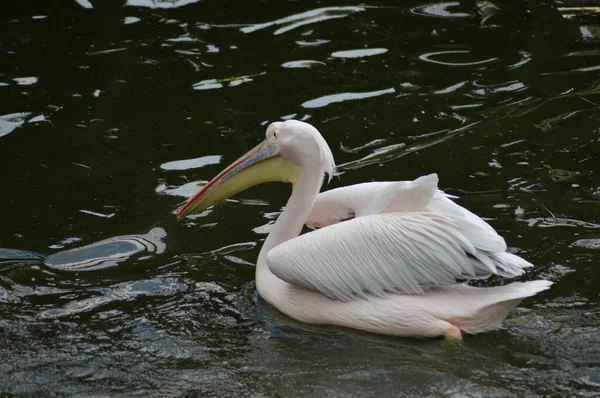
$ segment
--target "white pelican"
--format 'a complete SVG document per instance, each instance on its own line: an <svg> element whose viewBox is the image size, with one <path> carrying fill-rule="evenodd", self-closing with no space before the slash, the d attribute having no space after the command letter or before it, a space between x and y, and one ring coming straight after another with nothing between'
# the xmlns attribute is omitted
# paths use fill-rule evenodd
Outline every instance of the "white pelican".
<svg viewBox="0 0 600 398"><path fill-rule="evenodd" d="M462 332L474 334L499 328L507 313L522 300L550 287L551 282L543 280L513 283L499 287L478 288L465 285L468 280L488 277L493 274L510 277L522 274L531 264L517 256L506 252L506 244L493 228L477 216L453 202L437 188L438 177L434 174L411 181L360 184L319 194L325 173L331 178L336 168L331 150L317 129L304 122L290 120L269 124L264 141L221 172L177 211L177 218L199 211L254 185L272 180L293 183L293 191L283 212L276 221L259 254L256 270L256 288L263 299L288 316L305 323L335 325L388 335L432 337L443 336L452 340L462 340ZM326 227L301 235L301 230L307 219L309 224Z"/></svg>

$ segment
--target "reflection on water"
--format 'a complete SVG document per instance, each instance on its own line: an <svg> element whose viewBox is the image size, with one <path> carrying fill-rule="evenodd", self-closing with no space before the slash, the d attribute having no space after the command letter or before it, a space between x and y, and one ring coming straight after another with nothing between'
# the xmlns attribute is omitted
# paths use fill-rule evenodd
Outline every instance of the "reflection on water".
<svg viewBox="0 0 600 398"><path fill-rule="evenodd" d="M337 58L359 58L376 55L381 54L388 52L388 49L382 48L368 48L366 49L349 50L341 51L336 51L331 54L332 57Z"/></svg>
<svg viewBox="0 0 600 398"><path fill-rule="evenodd" d="M305 108L318 108L326 106L330 104L335 103L351 100L357 100L369 98L379 96L385 94L390 94L395 92L394 88L387 89L369 92L360 92L362 93L354 92L340 93L321 97L311 100L305 102L301 105Z"/></svg>
<svg viewBox="0 0 600 398"><path fill-rule="evenodd" d="M30 113L14 113L10 114L4 115L0 117L0 136L6 135L12 132L16 128L23 124Z"/></svg>
<svg viewBox="0 0 600 398"><path fill-rule="evenodd" d="M459 8L461 2L443 2L441 3L424 5L415 7L410 10L416 14L427 16L446 18L468 18L473 16L471 14L457 11L458 12L452 12L452 8Z"/></svg>
<svg viewBox="0 0 600 398"><path fill-rule="evenodd" d="M538 396L557 397L594 396L600 387L600 231L600 130L599 27L597 5L570 1L563 4L527 2L495 3L468 1L341 4L318 7L306 1L261 3L184 0L68 1L58 8L46 1L30 0L25 7L13 0L0 4L0 96L0 157L3 169L0 202L0 357L0 394L48 395L349 396ZM522 280L546 278L556 282L548 292L526 301L505 322L505 330L467 338L459 347L436 340L396 339L297 323L276 312L255 295L253 266L264 238L289 195L289 186L261 186L178 223L174 219L175 209L226 164L260 141L269 121L292 118L306 120L318 127L330 144L342 173L325 189L372 180L404 180L437 171L442 189L460 197L458 202L484 217L504 235L511 249L537 265Z"/></svg>
<svg viewBox="0 0 600 398"><path fill-rule="evenodd" d="M446 66L471 66L489 63L498 59L496 57L482 60L478 60L469 62L457 62L443 61L433 58L451 54L467 54L471 51L461 50L455 50L453 51L445 51L429 53L420 55L419 58L424 61Z"/></svg>
<svg viewBox="0 0 600 398"><path fill-rule="evenodd" d="M299 60L297 61L292 61L283 63L281 66L285 68L309 68L321 65L325 65L325 63L323 62L311 60Z"/></svg>
<svg viewBox="0 0 600 398"><path fill-rule="evenodd" d="M252 79L257 76L261 76L266 74L266 72L262 72L256 74L250 75L240 76L228 78L216 79L212 79L204 80L194 84L193 87L194 90L200 90L219 89L225 87L233 87L238 86L244 83L251 82L255 79Z"/></svg>
<svg viewBox="0 0 600 398"><path fill-rule="evenodd" d="M324 7L297 14L291 15L274 21L247 26L240 29L243 33L250 33L267 28L275 26L282 26L273 32L274 35L279 35L300 27L311 24L323 22L332 19L343 18L355 12L360 12L366 10L362 7Z"/></svg>
<svg viewBox="0 0 600 398"><path fill-rule="evenodd" d="M163 228L154 228L144 235L132 235L118 236L88 245L68 250L62 251L52 254L45 258L44 263L47 267L58 270L65 271L90 271L113 267L122 262L134 259L141 260L148 259L152 253L160 254L164 252L166 247L162 239L167 235Z"/></svg>
<svg viewBox="0 0 600 398"><path fill-rule="evenodd" d="M221 156L217 155L210 155L197 158L173 161L164 163L160 165L161 169L166 170L184 170L203 167L208 165L219 164L221 161Z"/></svg>
<svg viewBox="0 0 600 398"><path fill-rule="evenodd" d="M125 5L130 6L134 6L154 8L176 8L180 7L200 1L201 0L126 0ZM77 0L78 2L85 1L85 3L90 3L86 0Z"/></svg>

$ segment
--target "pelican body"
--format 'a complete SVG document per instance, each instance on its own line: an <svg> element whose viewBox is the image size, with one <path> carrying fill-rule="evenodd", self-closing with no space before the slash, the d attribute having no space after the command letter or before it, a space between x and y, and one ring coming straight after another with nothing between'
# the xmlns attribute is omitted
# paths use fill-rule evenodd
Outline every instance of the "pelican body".
<svg viewBox="0 0 600 398"><path fill-rule="evenodd" d="M317 129L304 122L288 120L269 125L263 142L226 168L192 197L177 212L178 220L191 213L201 211L256 184L273 181L292 182L292 193L283 212L276 221L259 254L256 269L256 287L261 297L280 311L301 322L347 327L387 335L426 337L444 336L453 340L462 340L462 332L473 334L500 328L507 313L522 300L550 287L551 282L543 280L516 282L502 286L482 288L468 286L464 282L496 275L511 277L522 275L531 264L518 256L506 252L506 243L489 224L454 202L438 188L438 176L433 174L409 181L367 183L340 188L319 194L325 174L330 180L336 169L331 150ZM319 229L301 235L301 230L305 224Z"/></svg>

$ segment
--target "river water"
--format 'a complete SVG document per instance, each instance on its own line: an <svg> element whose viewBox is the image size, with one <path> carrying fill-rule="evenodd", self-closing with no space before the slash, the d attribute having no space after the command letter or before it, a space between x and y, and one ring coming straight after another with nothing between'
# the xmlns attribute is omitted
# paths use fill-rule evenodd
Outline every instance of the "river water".
<svg viewBox="0 0 600 398"><path fill-rule="evenodd" d="M66 0L62 2L12 0L0 4L0 154L2 182L0 201L0 289L0 393L22 395L130 396L419 397L600 397L600 16L597 1L496 2L365 2L165 0ZM302 325L286 318L260 300L254 289L254 264L264 237L289 195L289 185L275 184L256 187L199 215L177 223L173 213L188 195L264 137L266 123L289 118L308 120L327 138L342 173L324 189L375 180L404 180L437 171L442 189L460 197L459 203L485 218L505 237L510 248L537 266L519 280L548 279L556 282L551 289L523 302L507 319L503 330L466 338L462 345L435 340L389 338L340 329ZM492 278L483 285L504 283Z"/></svg>

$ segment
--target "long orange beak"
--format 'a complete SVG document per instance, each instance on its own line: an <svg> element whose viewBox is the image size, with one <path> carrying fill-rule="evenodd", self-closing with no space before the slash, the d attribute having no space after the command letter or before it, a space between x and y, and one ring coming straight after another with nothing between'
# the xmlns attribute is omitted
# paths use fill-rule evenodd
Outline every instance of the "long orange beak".
<svg viewBox="0 0 600 398"><path fill-rule="evenodd" d="M276 181L296 183L299 175L299 170L297 166L283 159L279 154L278 148L265 140L222 171L186 202L176 213L176 218L180 220L189 214L199 212L217 203L251 187L262 183Z"/></svg>

